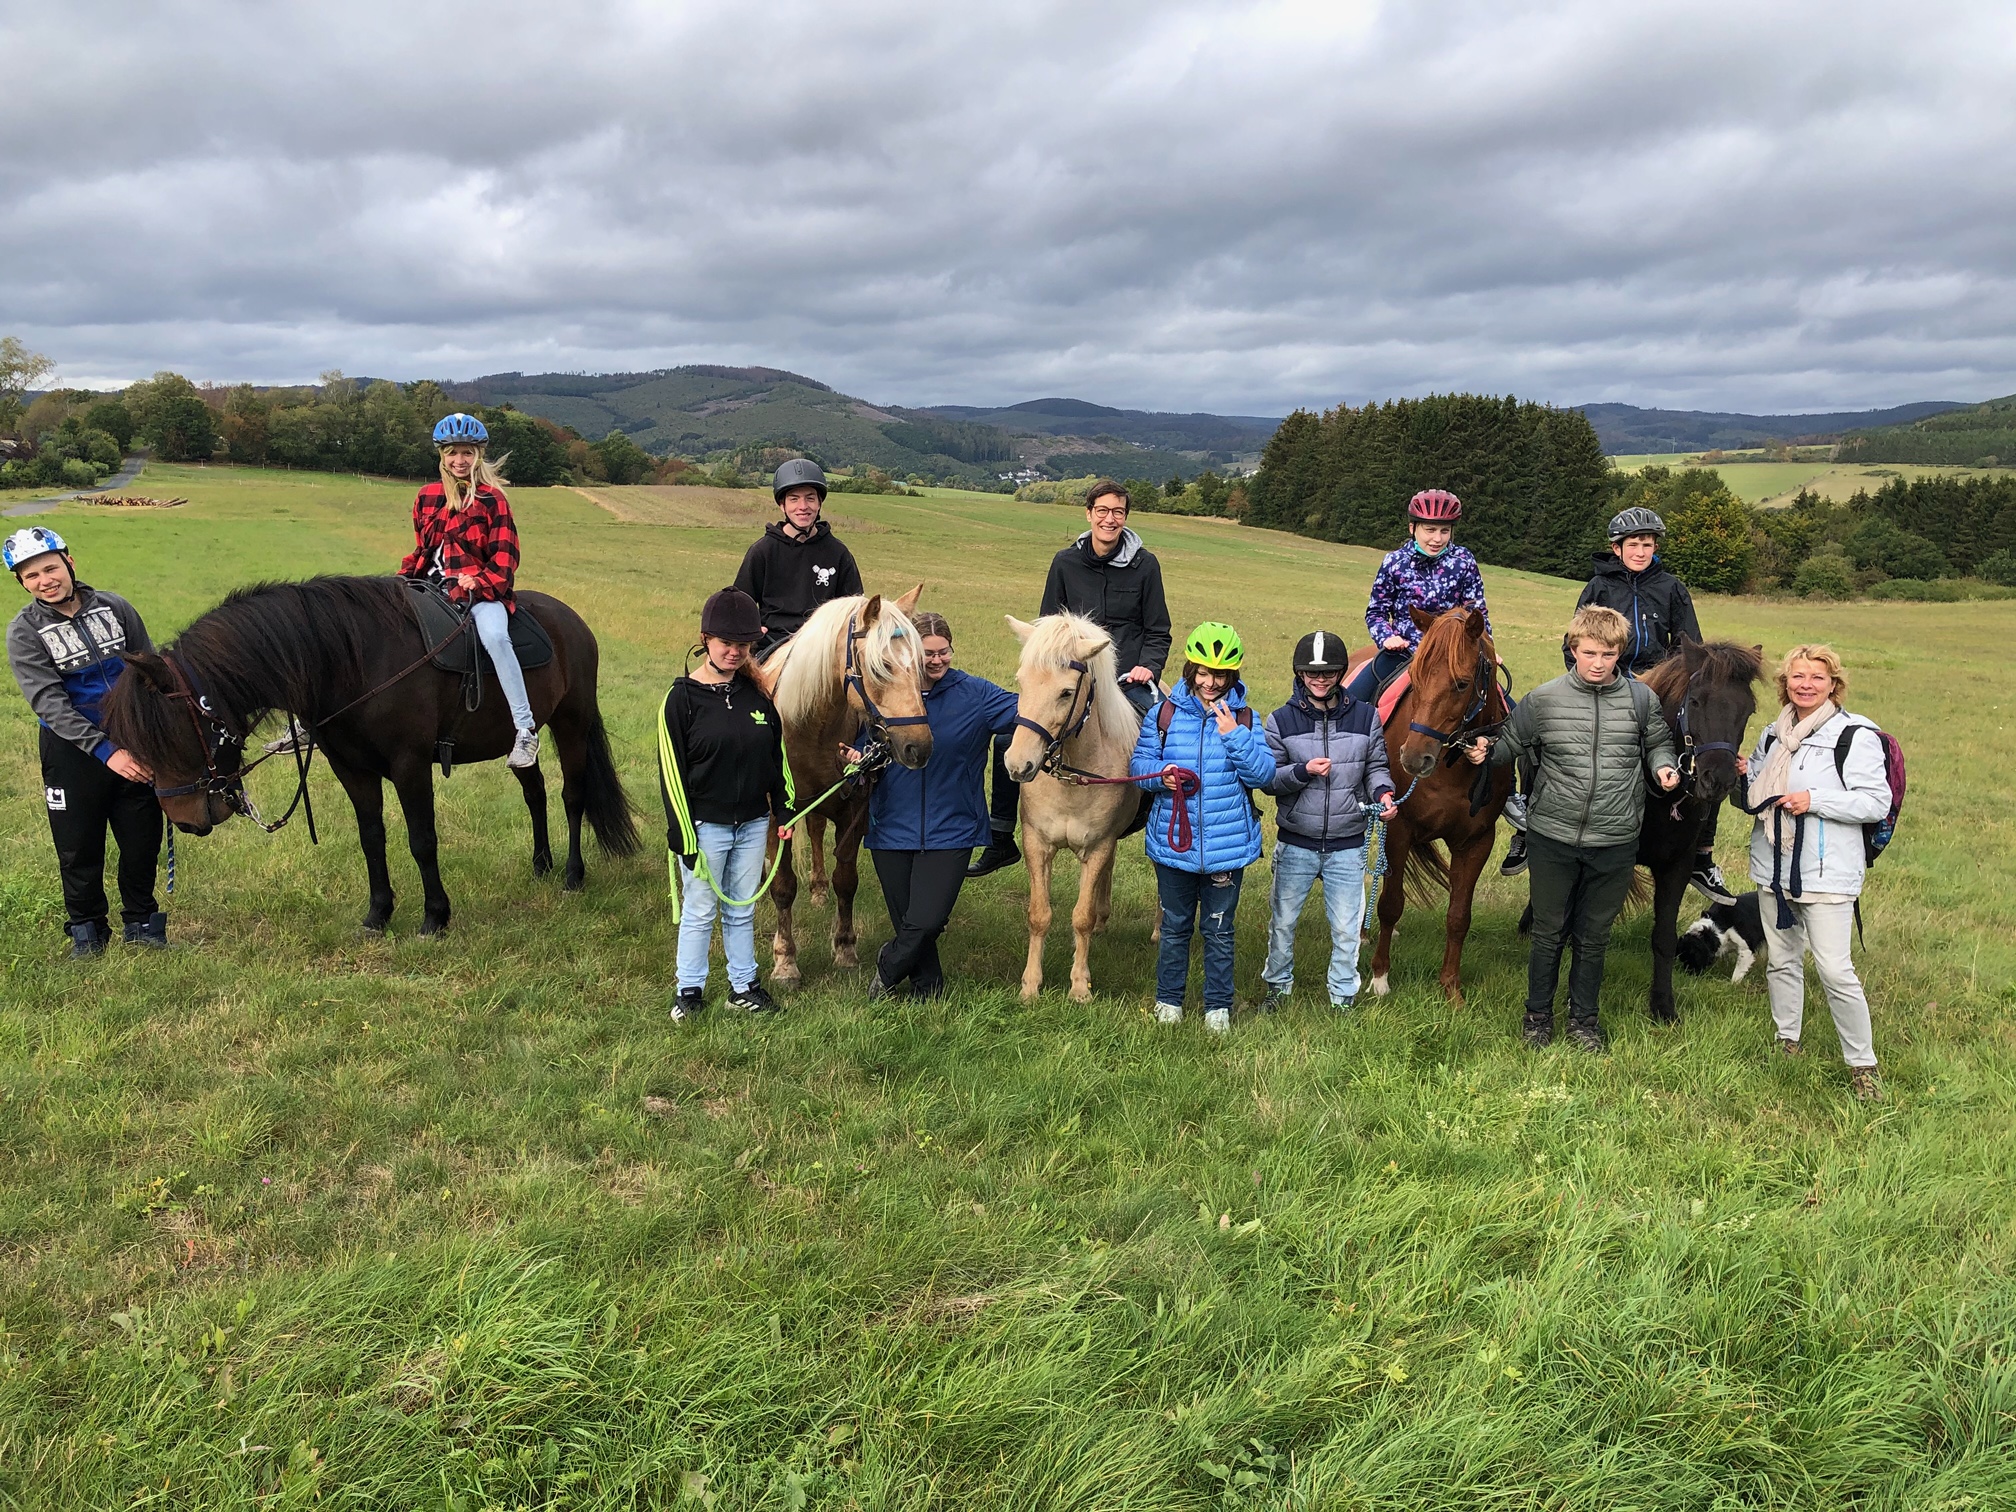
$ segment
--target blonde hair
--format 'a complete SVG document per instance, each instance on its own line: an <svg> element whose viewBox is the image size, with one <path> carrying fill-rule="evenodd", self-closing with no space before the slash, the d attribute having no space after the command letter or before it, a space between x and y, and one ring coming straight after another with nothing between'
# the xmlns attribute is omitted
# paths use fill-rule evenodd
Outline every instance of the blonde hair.
<svg viewBox="0 0 2016 1512"><path fill-rule="evenodd" d="M454 442L440 448L440 478L446 497L447 508L452 512L464 506L477 487L501 488L507 481L502 470L508 459L508 453L491 462L480 444L475 447L477 454L468 483L469 495L463 493L464 484L449 471L446 460L448 446L473 444L466 442Z"/></svg>
<svg viewBox="0 0 2016 1512"><path fill-rule="evenodd" d="M1581 639L1591 639L1612 650L1621 651L1629 642L1631 635L1630 624L1623 615L1614 609L1594 604L1577 609L1565 633L1571 651Z"/></svg>
<svg viewBox="0 0 2016 1512"><path fill-rule="evenodd" d="M1781 705L1791 704L1788 683L1789 674L1794 662L1807 661L1820 665L1828 671L1833 684L1830 696L1834 703L1841 705L1847 691L1848 684L1841 658L1829 645L1809 643L1795 646L1785 653L1776 676L1776 684Z"/></svg>

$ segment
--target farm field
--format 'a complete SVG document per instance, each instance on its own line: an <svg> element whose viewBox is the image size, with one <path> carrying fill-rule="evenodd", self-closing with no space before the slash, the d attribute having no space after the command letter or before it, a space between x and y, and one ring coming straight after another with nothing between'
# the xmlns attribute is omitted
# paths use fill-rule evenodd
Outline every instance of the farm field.
<svg viewBox="0 0 2016 1512"><path fill-rule="evenodd" d="M1738 460L1707 463L1696 453L1617 455L1610 460L1622 471L1635 472L1654 463L1676 469L1693 466L1712 467L1738 497L1748 504L1770 507L1789 503L1803 487L1832 502L1844 502L1860 491L1875 492L1892 478L1996 476L2000 470L1922 464L1838 464L1827 462L1779 462Z"/></svg>
<svg viewBox="0 0 2016 1512"><path fill-rule="evenodd" d="M1911 755L1910 805L1866 899L1868 979L1889 1100L1854 1104L1814 986L1803 1060L1776 1058L1761 980L1681 979L1681 1026L1647 1022L1648 916L1619 924L1605 997L1611 1056L1521 1048L1523 884L1486 874L1467 958L1468 1006L1439 997L1440 911L1411 909L1396 945L1395 994L1341 1019L1323 1006L1321 911L1304 916L1295 1006L1216 1041L1148 1021L1154 887L1137 841L1122 848L1113 927L1093 951L1094 1003L1063 997L1069 930L1052 929L1046 997L1019 1002L1024 877L1016 868L968 887L944 949L955 991L931 1006L865 1004L866 975L832 969L821 909L803 908L804 988L777 1019L742 1022L720 1006L676 1034L651 722L709 593L728 582L764 511L760 493L604 488L512 491L531 586L567 597L602 638L602 705L648 845L624 862L590 853L586 893L531 879L523 802L499 763L438 785L451 933L420 941L418 880L395 832L391 934L363 939L364 878L348 803L317 766L319 844L237 823L179 845L169 954L66 961L30 714L10 695L0 725L0 1501L22 1507L829 1508L2006 1507L2016 1503L2016 907L2016 824L2006 800L2016 602L1827 605L1701 596L1709 631L1767 646L1828 639L1849 663L1853 706L1897 732ZM154 465L132 490L190 499L176 511L56 510L85 578L130 596L160 640L247 580L390 569L409 544L410 483ZM1000 616L1033 614L1049 556L1083 527L1077 509L941 491L832 499L871 591L912 586L954 623L960 666L1005 681L1016 647ZM1255 705L1279 703L1293 640L1319 624L1357 641L1376 553L1198 519L1142 514L1179 627L1222 616L1241 629ZM1487 568L1500 647L1522 690L1554 674L1575 583ZM1257 998L1268 892L1265 863L1248 871L1239 932L1241 1005ZM863 959L888 935L871 869L863 865ZM1720 860L1740 876L1747 828L1724 816Z"/></svg>

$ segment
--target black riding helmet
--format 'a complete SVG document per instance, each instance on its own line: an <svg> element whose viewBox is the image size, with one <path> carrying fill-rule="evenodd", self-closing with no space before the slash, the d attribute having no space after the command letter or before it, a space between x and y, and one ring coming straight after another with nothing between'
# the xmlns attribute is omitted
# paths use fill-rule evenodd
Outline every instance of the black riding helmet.
<svg viewBox="0 0 2016 1512"><path fill-rule="evenodd" d="M795 487L810 485L816 489L822 504L829 492L827 479L821 467L811 459L800 458L787 461L776 470L773 481L773 498L780 503L786 492Z"/></svg>
<svg viewBox="0 0 2016 1512"><path fill-rule="evenodd" d="M1314 673L1333 673L1341 674L1347 670L1348 650L1343 638L1329 632L1318 630L1305 635L1297 644L1293 655L1292 668L1295 674Z"/></svg>
<svg viewBox="0 0 2016 1512"><path fill-rule="evenodd" d="M702 637L712 637L732 643L752 643L762 636L761 611L756 601L747 594L732 586L715 592L706 601L701 612L700 627Z"/></svg>

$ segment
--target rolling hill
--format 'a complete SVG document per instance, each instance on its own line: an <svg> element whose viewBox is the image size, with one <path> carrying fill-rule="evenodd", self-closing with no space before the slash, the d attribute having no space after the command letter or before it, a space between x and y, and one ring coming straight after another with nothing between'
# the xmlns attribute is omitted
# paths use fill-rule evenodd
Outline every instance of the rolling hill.
<svg viewBox="0 0 2016 1512"><path fill-rule="evenodd" d="M1951 408L1907 423L1855 430L1842 439L1841 458L1866 463L1918 463L1969 466L1990 466L2016 464L2016 394L1971 406Z"/></svg>
<svg viewBox="0 0 2016 1512"><path fill-rule="evenodd" d="M1965 407L1959 401L1924 401L1874 411L1768 415L1638 408L1629 404L1601 403L1578 406L1595 428L1606 453L1613 455L1749 448L1774 442L1832 442L1850 431L1901 425Z"/></svg>

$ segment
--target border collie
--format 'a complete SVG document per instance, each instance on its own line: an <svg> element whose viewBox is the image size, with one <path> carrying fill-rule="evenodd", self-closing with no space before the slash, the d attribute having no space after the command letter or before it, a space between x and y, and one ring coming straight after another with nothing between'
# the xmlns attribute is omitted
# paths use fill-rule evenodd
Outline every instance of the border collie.
<svg viewBox="0 0 2016 1512"><path fill-rule="evenodd" d="M1755 890L1738 895L1734 905L1713 904L1679 937L1677 951L1679 964L1692 975L1704 975L1723 955L1734 954L1735 962L1731 982L1741 982L1766 947L1760 912L1760 893Z"/></svg>

